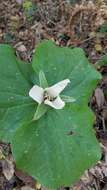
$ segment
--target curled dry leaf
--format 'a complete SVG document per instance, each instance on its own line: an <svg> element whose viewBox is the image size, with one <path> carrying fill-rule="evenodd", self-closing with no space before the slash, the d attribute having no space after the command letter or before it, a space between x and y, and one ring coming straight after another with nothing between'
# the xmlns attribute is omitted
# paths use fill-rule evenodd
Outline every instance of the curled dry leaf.
<svg viewBox="0 0 107 190"><path fill-rule="evenodd" d="M95 91L95 95L96 101L97 104L99 109L101 109L103 106L105 101L104 94L101 88L97 88Z"/></svg>
<svg viewBox="0 0 107 190"><path fill-rule="evenodd" d="M24 186L20 189L23 190L35 190L35 189L28 186Z"/></svg>
<svg viewBox="0 0 107 190"><path fill-rule="evenodd" d="M0 160L5 159L5 157L1 149L0 150Z"/></svg>
<svg viewBox="0 0 107 190"><path fill-rule="evenodd" d="M102 168L100 165L96 165L95 167L90 169L90 173L94 176L99 179L103 179L103 175Z"/></svg>
<svg viewBox="0 0 107 190"><path fill-rule="evenodd" d="M102 47L101 44L95 44L95 49L97 52L101 52L102 51Z"/></svg>
<svg viewBox="0 0 107 190"><path fill-rule="evenodd" d="M36 190L40 190L41 189L41 185L38 181L35 186L36 188Z"/></svg>
<svg viewBox="0 0 107 190"><path fill-rule="evenodd" d="M2 160L2 167L3 173L7 180L9 180L13 177L14 173L14 168L13 161L5 159L6 160Z"/></svg>
<svg viewBox="0 0 107 190"><path fill-rule="evenodd" d="M107 190L107 184L106 184L102 190Z"/></svg>
<svg viewBox="0 0 107 190"><path fill-rule="evenodd" d="M23 0L17 0L15 1L19 4L22 4L23 2Z"/></svg>
<svg viewBox="0 0 107 190"><path fill-rule="evenodd" d="M16 169L15 170L15 174L22 182L23 180L23 182L27 187L28 185L33 187L34 185L35 187L35 183L36 183L34 179L32 177L25 173L20 170Z"/></svg>
<svg viewBox="0 0 107 190"><path fill-rule="evenodd" d="M17 46L17 50L20 52L24 52L28 50L26 48L23 44L18 47Z"/></svg>
<svg viewBox="0 0 107 190"><path fill-rule="evenodd" d="M105 159L104 158L106 166L107 166L107 148L105 142L104 144L100 143L100 145L103 151ZM106 172L107 174L107 171Z"/></svg>
<svg viewBox="0 0 107 190"><path fill-rule="evenodd" d="M102 111L102 115L105 121L107 121L107 108L105 107Z"/></svg>

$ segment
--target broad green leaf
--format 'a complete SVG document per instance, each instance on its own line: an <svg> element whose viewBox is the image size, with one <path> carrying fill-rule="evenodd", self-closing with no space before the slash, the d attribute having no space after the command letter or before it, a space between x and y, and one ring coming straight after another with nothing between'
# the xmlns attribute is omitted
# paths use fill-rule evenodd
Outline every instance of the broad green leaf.
<svg viewBox="0 0 107 190"><path fill-rule="evenodd" d="M100 75L93 67L88 61L84 54L84 51L80 48L76 48L72 49L64 47L65 48L61 48L57 46L56 46L50 41L46 41L43 43L41 43L37 49L36 53L33 58L33 65L32 65L37 75L42 69L44 72L49 86L51 86L55 84L60 81L68 78L71 82L63 92L64 95L67 95L76 99L76 103L80 104L81 103L83 102L87 104L89 100L89 98L97 82L101 77Z"/></svg>
<svg viewBox="0 0 107 190"><path fill-rule="evenodd" d="M22 169L27 172L38 180L43 185L47 187L52 189L57 188L61 186L68 186L77 181L83 173L85 169L87 169L93 165L96 161L100 159L100 149L95 137L94 133L92 129L93 119L92 115L89 110L85 107L81 109L77 106L76 110L71 108L73 107L66 106L66 108L62 110L58 111L53 111L51 108L50 112L46 113L41 119L31 123L27 125L22 126L17 132L14 138L13 143L13 151L18 168Z"/></svg>
<svg viewBox="0 0 107 190"><path fill-rule="evenodd" d="M33 71L31 65L23 63L23 62L17 59L13 50L9 45L0 45L0 139L2 140L11 141L11 138L15 131L17 127L19 127L24 122L31 120L32 117L33 119L34 112L36 108L35 104L28 95L29 90L32 86L32 83L30 77L33 73Z"/></svg>
<svg viewBox="0 0 107 190"><path fill-rule="evenodd" d="M63 96L64 95L72 97L77 101L70 103L66 103L66 106L61 110L56 110L50 107L44 115L35 121L31 121L24 123L18 127L12 139L12 149L14 157L15 158L17 167L23 170L37 179L40 183L46 187L54 189L60 187L64 186L68 186L76 182L86 169L87 169L97 162L100 158L101 154L99 145L96 139L94 130L92 129L94 120L95 120L93 114L88 107L89 99L101 76L93 67L88 61L84 54L83 50L79 48L69 49L71 48L62 48L55 46L54 42L48 41L44 41L38 46L34 55L32 65L35 72L36 78L35 82L39 80L39 74L42 69L44 73L49 86L51 86L62 80L66 79L70 79L71 82L63 92ZM1 111L1 116L3 113Z"/></svg>

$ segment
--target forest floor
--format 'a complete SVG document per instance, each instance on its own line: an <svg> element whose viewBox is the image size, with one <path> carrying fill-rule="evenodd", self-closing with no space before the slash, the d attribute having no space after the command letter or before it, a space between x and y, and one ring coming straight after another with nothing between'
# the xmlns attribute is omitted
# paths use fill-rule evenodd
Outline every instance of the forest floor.
<svg viewBox="0 0 107 190"><path fill-rule="evenodd" d="M79 47L83 48L88 58L94 65L103 75L103 79L94 92L89 104L96 116L96 121L94 125L94 130L95 128L97 138L100 143L102 151L102 158L97 165L84 173L80 180L72 187L62 188L60 189L67 190L107 190L107 66L98 66L97 62L107 53L107 1L101 0L95 0L91 1L85 0L21 0L0 0L0 43L11 44L15 50L17 56L26 61L30 62L32 58L33 51L35 47L41 40L46 39L50 39L56 42L56 44L62 46L75 47ZM10 146L4 143L0 143L0 190L31 190L38 189L44 190L44 188L33 179L33 178L14 168L13 160L11 155ZM6 159L2 160L3 154L4 152Z"/></svg>

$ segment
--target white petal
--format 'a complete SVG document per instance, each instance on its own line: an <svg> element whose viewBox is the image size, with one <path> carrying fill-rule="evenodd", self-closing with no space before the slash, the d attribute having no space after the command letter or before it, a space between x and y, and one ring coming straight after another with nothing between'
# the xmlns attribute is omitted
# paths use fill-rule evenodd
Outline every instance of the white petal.
<svg viewBox="0 0 107 190"><path fill-rule="evenodd" d="M44 103L56 109L61 109L65 106L65 102L63 102L59 96L53 101L45 100Z"/></svg>
<svg viewBox="0 0 107 190"><path fill-rule="evenodd" d="M45 89L50 96L53 97L57 97L64 89L68 84L69 82L70 84L70 80L68 79L64 79L66 80L63 80L50 87Z"/></svg>
<svg viewBox="0 0 107 190"><path fill-rule="evenodd" d="M43 88L39 87L38 85L34 85L29 92L29 96L34 100L40 104L43 102L43 98L44 92Z"/></svg>

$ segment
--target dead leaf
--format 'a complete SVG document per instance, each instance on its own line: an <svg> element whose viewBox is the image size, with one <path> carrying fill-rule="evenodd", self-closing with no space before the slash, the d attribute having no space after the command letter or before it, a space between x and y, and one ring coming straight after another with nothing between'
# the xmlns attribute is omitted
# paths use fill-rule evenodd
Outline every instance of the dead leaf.
<svg viewBox="0 0 107 190"><path fill-rule="evenodd" d="M96 103L97 103L99 109L101 109L103 107L105 100L104 94L101 88L97 88L95 91L95 95L94 93L96 99Z"/></svg>
<svg viewBox="0 0 107 190"><path fill-rule="evenodd" d="M103 117L106 122L107 120L107 107L103 109L102 114Z"/></svg>
<svg viewBox="0 0 107 190"><path fill-rule="evenodd" d="M5 157L1 149L0 150L0 160L5 159Z"/></svg>
<svg viewBox="0 0 107 190"><path fill-rule="evenodd" d="M13 161L5 159L6 160L2 160L2 167L3 173L7 180L9 180L13 177L14 173L14 168Z"/></svg>
<svg viewBox="0 0 107 190"><path fill-rule="evenodd" d="M95 49L97 52L101 52L102 51L102 47L101 44L95 44Z"/></svg>
<svg viewBox="0 0 107 190"><path fill-rule="evenodd" d="M35 189L28 186L25 186L21 187L21 190L35 190Z"/></svg>
<svg viewBox="0 0 107 190"><path fill-rule="evenodd" d="M105 184L104 188L101 190L107 190L107 184Z"/></svg>
<svg viewBox="0 0 107 190"><path fill-rule="evenodd" d="M41 188L41 184L38 182L36 182L36 186L35 184L36 190L40 190Z"/></svg>
<svg viewBox="0 0 107 190"><path fill-rule="evenodd" d="M20 170L16 169L15 171L15 175L22 181L23 181L23 182L27 187L28 185L34 187L36 182L33 177L30 176L24 172Z"/></svg>
<svg viewBox="0 0 107 190"><path fill-rule="evenodd" d="M17 0L15 1L19 4L22 4L23 2L23 0Z"/></svg>
<svg viewBox="0 0 107 190"><path fill-rule="evenodd" d="M26 48L23 44L18 47L17 46L17 50L20 52L24 52L28 50Z"/></svg>

